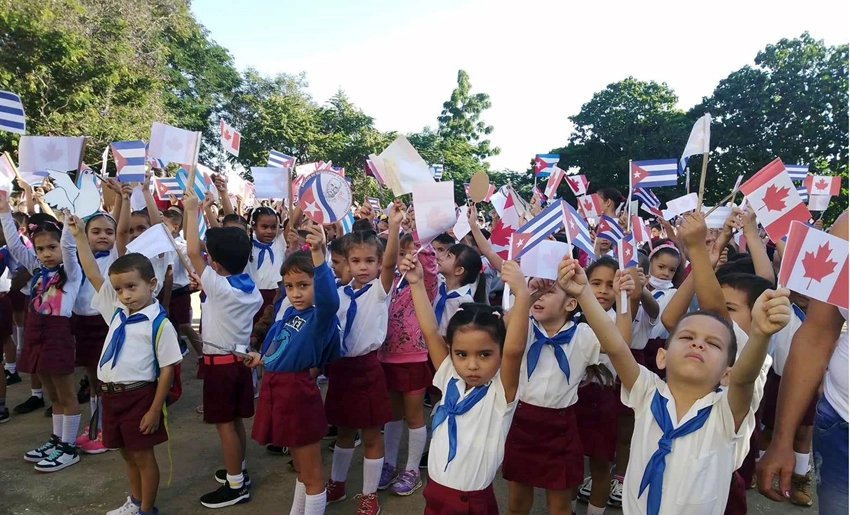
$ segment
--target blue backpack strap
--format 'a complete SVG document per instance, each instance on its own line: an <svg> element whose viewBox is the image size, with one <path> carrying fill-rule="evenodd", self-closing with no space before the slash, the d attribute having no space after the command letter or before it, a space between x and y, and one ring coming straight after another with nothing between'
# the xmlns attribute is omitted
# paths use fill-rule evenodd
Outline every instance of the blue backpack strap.
<svg viewBox="0 0 850 515"><path fill-rule="evenodd" d="M154 319L152 323L152 340L154 364L156 372L156 377L159 378L160 372L160 368L158 362L157 350L158 348L158 343L162 333L164 323L167 318L166 312L162 305L160 305L160 312Z"/></svg>

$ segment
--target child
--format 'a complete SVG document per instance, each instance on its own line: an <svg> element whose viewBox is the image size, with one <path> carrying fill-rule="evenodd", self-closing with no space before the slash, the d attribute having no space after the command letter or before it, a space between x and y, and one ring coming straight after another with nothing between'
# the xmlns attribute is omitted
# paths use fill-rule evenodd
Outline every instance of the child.
<svg viewBox="0 0 850 515"><path fill-rule="evenodd" d="M203 407L204 422L215 424L221 441L226 469L216 472L215 477L222 486L200 498L201 504L208 508L222 508L250 500L249 479L245 462L246 438L243 420L254 416L252 373L232 351L245 353L249 343L254 316L262 304L263 299L252 279L244 272L251 250L250 238L238 228L210 228L206 234L206 246L210 262L208 266L202 254L197 215L199 199L191 189L185 192L183 198L184 207L190 215L186 222L187 253L193 267L199 275L206 297L202 314L204 378Z"/></svg>
<svg viewBox="0 0 850 515"><path fill-rule="evenodd" d="M203 353L200 334L192 327L192 316L191 295L194 289L190 285L190 273L176 252L186 255L186 241L179 235L184 222L184 217L180 209L175 206L170 208L163 213L163 223L171 233L178 250L174 253L172 263L172 287L167 310L170 322L175 325L179 334L187 340L194 350L200 363Z"/></svg>
<svg viewBox="0 0 850 515"><path fill-rule="evenodd" d="M343 329L341 344L341 358L327 367L329 382L325 405L328 422L338 427L338 435L327 493L328 503L345 500L345 481L354 450L356 429L361 429L364 448L364 481L359 510L360 515L377 515L380 510L376 494L384 462L381 426L392 419L385 377L376 353L386 338L390 294L395 276L400 226L403 206L396 200L390 210L390 227L387 246L384 250L373 231L349 233L345 253L353 281L339 288L340 306L337 314Z"/></svg>
<svg viewBox="0 0 850 515"><path fill-rule="evenodd" d="M461 304L476 302L486 302L486 280L483 276L483 270L481 256L476 250L466 244L455 244L450 247L443 258L438 260L438 271L444 276L444 282L441 283L433 305L441 336L445 334L449 321Z"/></svg>
<svg viewBox="0 0 850 515"><path fill-rule="evenodd" d="M400 273L393 284L393 291L386 339L378 354L386 377L394 420L384 425L385 459L378 490L383 490L391 486L394 493L404 496L410 495L423 486L418 469L427 441L423 404L426 390L433 380L433 373L427 361L427 350L415 316L409 283L405 280L399 281ZM437 295L437 259L432 248L424 248L417 254L424 270L424 282L430 301ZM400 474L396 474L397 455L405 420L407 424L409 440L407 463ZM414 253L414 238L408 234L401 238L399 257Z"/></svg>
<svg viewBox="0 0 850 515"><path fill-rule="evenodd" d="M737 447L745 442L754 427L753 388L766 356L769 338L787 323L790 313L787 290L764 292L753 309L753 325L749 343L736 362L737 340L729 321L711 312L700 311L685 315L673 329L665 349L659 350L657 358L659 367L666 370L666 383L637 362L611 320L597 304L587 284L587 278L575 260L566 257L559 266L559 283L570 294L576 296L590 324L610 358L623 384L622 400L635 410L636 420L630 459L624 485L623 508L625 513L658 515L677 514L689 509L695 513L720 514L729 490L729 479L736 466Z"/></svg>
<svg viewBox="0 0 850 515"><path fill-rule="evenodd" d="M279 289L278 285L281 280L280 265L285 257L287 246L283 232L279 231L280 223L279 215L271 208L262 206L254 209L250 216L250 234L253 248L245 271L249 274L261 293L263 300L261 307L254 316L255 323L259 320L265 307L272 304Z"/></svg>
<svg viewBox="0 0 850 515"><path fill-rule="evenodd" d="M493 491L492 482L502 461L509 428L517 406L516 397L528 332L529 294L525 279L515 262L504 262L501 277L515 295L515 316L510 317L507 328L500 309L480 304L463 304L451 319L445 339L441 336L423 284L421 265L414 256L407 256L399 269L407 272L417 316L428 350L430 359L437 371L433 384L442 390L443 398L432 415L432 437L428 468L429 480L424 492L426 515L463 515L476 513L497 514L499 510Z"/></svg>
<svg viewBox="0 0 850 515"><path fill-rule="evenodd" d="M251 437L262 444L271 443L280 447L288 447L294 459L294 468L298 471L291 513L307 515L323 515L327 497L322 475L321 441L327 432L327 423L320 393L310 369L318 369L339 356L340 330L336 314L339 302L331 271L324 258L324 236L321 226L314 225L307 228L311 253L296 252L287 257L282 266L284 285L288 307L275 313L275 321L267 333L260 353L252 352L245 362L252 367L263 364L266 370L262 382L256 417Z"/></svg>
<svg viewBox="0 0 850 515"><path fill-rule="evenodd" d="M17 227L6 198L0 198L0 219L10 254L27 269L34 271L30 287L31 292L26 324L24 347L19 363L21 370L31 374L37 374L44 385L53 404L53 432L48 442L26 453L24 459L35 464L35 470L42 472L55 472L77 463L79 458L75 444L80 418L80 410L73 383L75 345L71 330L70 318L82 278L82 273L75 256L76 250L73 237L54 220L46 220L32 231L33 249L27 248L17 237Z"/></svg>
<svg viewBox="0 0 850 515"><path fill-rule="evenodd" d="M650 294L647 302L643 302L645 312L647 307L651 307L642 323L648 326L649 334L631 343L634 350L643 349L642 360L636 356L639 363L643 364L652 371L659 373L655 366L655 357L659 348L663 347L669 333L662 324L656 324L676 290L672 282L681 263L681 253L671 240L655 242L649 257L650 267L646 289ZM656 303L654 307L649 299ZM647 297L643 295L641 301Z"/></svg>
<svg viewBox="0 0 850 515"><path fill-rule="evenodd" d="M73 216L68 222L79 246L80 262L95 292L91 302L109 325L109 332L99 361L97 374L102 394L103 412L103 446L119 449L126 464L131 493L124 504L106 515L154 515L160 513L155 504L160 475L153 447L168 440L163 414L165 402L174 377L175 365L182 360L174 326L166 319L164 308L156 301L154 293L156 280L150 260L139 253L130 253L116 259L109 268L109 282L105 280L90 248L80 220Z"/></svg>
<svg viewBox="0 0 850 515"><path fill-rule="evenodd" d="M431 244L434 251L436 255L438 261L444 258L449 248L456 244L455 239L450 235L446 233L442 233L433 240Z"/></svg>

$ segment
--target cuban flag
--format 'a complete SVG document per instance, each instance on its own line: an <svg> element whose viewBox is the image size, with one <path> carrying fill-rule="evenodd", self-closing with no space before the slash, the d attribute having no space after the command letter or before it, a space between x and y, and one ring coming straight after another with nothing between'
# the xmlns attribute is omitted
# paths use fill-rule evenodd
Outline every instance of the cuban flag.
<svg viewBox="0 0 850 515"><path fill-rule="evenodd" d="M533 170L536 177L549 177L552 167L556 166L560 158L559 154L537 154L534 160Z"/></svg>
<svg viewBox="0 0 850 515"><path fill-rule="evenodd" d="M156 177L153 179L157 198L161 201L169 201L172 194L177 198L181 198L184 190L183 188L175 177Z"/></svg>
<svg viewBox="0 0 850 515"><path fill-rule="evenodd" d="M381 173L368 156L365 160L365 175L373 177L377 181L380 186L385 186L386 180Z"/></svg>
<svg viewBox="0 0 850 515"><path fill-rule="evenodd" d="M17 94L7 91L0 90L0 130L16 133L21 135L26 134L26 120L23 105L21 99Z"/></svg>
<svg viewBox="0 0 850 515"><path fill-rule="evenodd" d="M801 185L803 186L797 186L796 189L803 203L808 204L809 200L809 195L806 185Z"/></svg>
<svg viewBox="0 0 850 515"><path fill-rule="evenodd" d="M300 189L300 196L299 203L305 206L304 211L310 213L312 219L320 224L330 223L338 218L326 200L322 189L321 174L315 174L307 177Z"/></svg>
<svg viewBox="0 0 850 515"><path fill-rule="evenodd" d="M117 141L112 143L111 146L117 169L117 177L120 182L143 182L145 177L146 147L145 143L139 139L134 141Z"/></svg>
<svg viewBox="0 0 850 515"><path fill-rule="evenodd" d="M788 174L792 181L801 181L805 180L807 175L809 171L809 164L784 164L785 170Z"/></svg>
<svg viewBox="0 0 850 515"><path fill-rule="evenodd" d="M351 232L355 221L353 214L350 211L341 221L343 232L343 234L347 234Z"/></svg>
<svg viewBox="0 0 850 515"><path fill-rule="evenodd" d="M544 201L547 200L547 196L543 194L543 193L539 188L537 185L533 185L533 195L535 195L540 201ZM556 196L552 198L557 198L557 196Z"/></svg>
<svg viewBox="0 0 850 515"><path fill-rule="evenodd" d="M634 188L639 186L648 187L653 187L676 186L678 181L678 167L676 158L666 159L635 161L631 161L630 178L631 187Z"/></svg>
<svg viewBox="0 0 850 515"><path fill-rule="evenodd" d="M617 245L617 250L618 260L623 270L638 265L637 252L637 246L633 235L631 234L624 237Z"/></svg>
<svg viewBox="0 0 850 515"><path fill-rule="evenodd" d="M650 189L646 188L635 188L633 191L633 198L641 201L645 205L651 207L660 207L661 202L654 194Z"/></svg>
<svg viewBox="0 0 850 515"><path fill-rule="evenodd" d="M193 184L194 191L199 200L204 199L206 192L210 189L211 182L200 170L196 170L194 178L194 186ZM186 190L189 175L188 171L181 167L178 169L176 178L182 190Z"/></svg>
<svg viewBox="0 0 850 515"><path fill-rule="evenodd" d="M608 240L615 244L615 245L624 238L625 234L618 224L616 220L607 215L602 215L597 226L597 236Z"/></svg>
<svg viewBox="0 0 850 515"><path fill-rule="evenodd" d="M561 227L563 222L563 209L554 202L552 205L542 211L528 222L517 229L515 233L511 236L511 243L509 255L509 259L518 259L528 251L533 248Z"/></svg>
<svg viewBox="0 0 850 515"><path fill-rule="evenodd" d="M379 199L374 197L368 197L368 201L371 207L375 212L379 212L382 211L382 207Z"/></svg>
<svg viewBox="0 0 850 515"><path fill-rule="evenodd" d="M566 229L567 240L570 244L579 248L587 254L593 256L595 252L591 239L589 229L585 221L573 207L565 201L561 200L560 206L562 210L563 222Z"/></svg>
<svg viewBox="0 0 850 515"><path fill-rule="evenodd" d="M150 165L151 169L157 169L162 170L165 166L164 162L160 159L152 157L148 155L149 147L149 143L145 143L145 162Z"/></svg>
<svg viewBox="0 0 850 515"><path fill-rule="evenodd" d="M275 150L270 150L268 159L267 163L267 167L290 168L294 168L296 159L293 157L282 153Z"/></svg>
<svg viewBox="0 0 850 515"><path fill-rule="evenodd" d="M442 164L435 164L430 167L434 179L438 181L441 180L444 170L444 165Z"/></svg>

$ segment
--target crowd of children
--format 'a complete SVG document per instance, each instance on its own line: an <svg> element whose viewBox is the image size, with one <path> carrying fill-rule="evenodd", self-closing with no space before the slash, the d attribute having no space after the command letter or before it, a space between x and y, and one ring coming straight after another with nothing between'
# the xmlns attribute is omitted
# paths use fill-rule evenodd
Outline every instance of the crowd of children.
<svg viewBox="0 0 850 515"><path fill-rule="evenodd" d="M458 241L451 232L420 243L411 211L397 198L382 216L365 202L350 233L337 224L323 227L279 204L242 211L230 201L225 180L216 179L221 207L191 191L161 212L147 181L139 187L147 207L132 210L133 185L104 181L116 200L84 221L67 212L54 214L25 183L16 209L1 198L0 325L7 381L0 386L0 423L10 420L4 389L21 381L18 370L30 374L32 396L13 410L20 415L44 406L44 392L53 404L51 438L23 455L39 472L55 472L80 462L80 456L119 448L126 465L130 496L108 515L154 515L160 478L153 446L167 441L167 406L180 398L180 363L192 347L203 372L203 422L216 425L224 467L214 473L217 488L198 497L206 508L223 508L251 499L246 420L254 417L250 439L291 454L297 475L290 514L321 515L327 505L348 499L347 477L356 445L363 444L363 483L356 496L359 515L380 514L379 490L406 497L423 488L427 514L498 514L493 482L499 470L508 484L507 514L529 514L536 488L545 490L548 513L570 515L583 500L589 515L601 515L608 506L621 506L626 514L746 514L746 490L756 483L756 463L769 447L774 428L788 434L778 401L794 338L806 318L807 298L776 286L776 272L784 245L764 240L753 211L734 209L721 230L708 230L702 213L682 215L677 228L660 219L635 268L622 270L608 241L597 237L595 256L576 249L560 261L556 280L524 277L518 263L502 259L488 243L485 223L470 205L471 232ZM809 395L793 431L794 470L785 497L802 506L812 505L810 459L817 397ZM162 222L175 250L149 257L126 250L129 243ZM72 378L80 366L90 384L91 421L80 433L81 410ZM612 218L621 213L624 197L615 189L600 190L600 206ZM323 478L321 444L332 427L336 437L330 478ZM202 290L201 334L192 329L190 293ZM209 228L201 239L196 213L203 209ZM404 428L408 432L406 460L398 456ZM316 380L321 373L329 380L324 400ZM510 308L503 311L500 289L510 290ZM835 228L846 238L846 215ZM255 408L255 377L263 369ZM427 462L427 481L420 474L420 462ZM740 230L747 250L732 236ZM773 489L763 477L762 492Z"/></svg>

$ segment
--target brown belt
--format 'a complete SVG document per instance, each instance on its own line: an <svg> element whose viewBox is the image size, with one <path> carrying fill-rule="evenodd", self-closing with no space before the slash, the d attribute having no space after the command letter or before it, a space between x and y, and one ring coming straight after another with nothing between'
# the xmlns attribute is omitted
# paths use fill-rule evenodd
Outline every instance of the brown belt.
<svg viewBox="0 0 850 515"><path fill-rule="evenodd" d="M155 383L144 381L135 382L127 384L113 383L100 383L100 388L102 392L111 394L120 393L124 393L142 388Z"/></svg>

